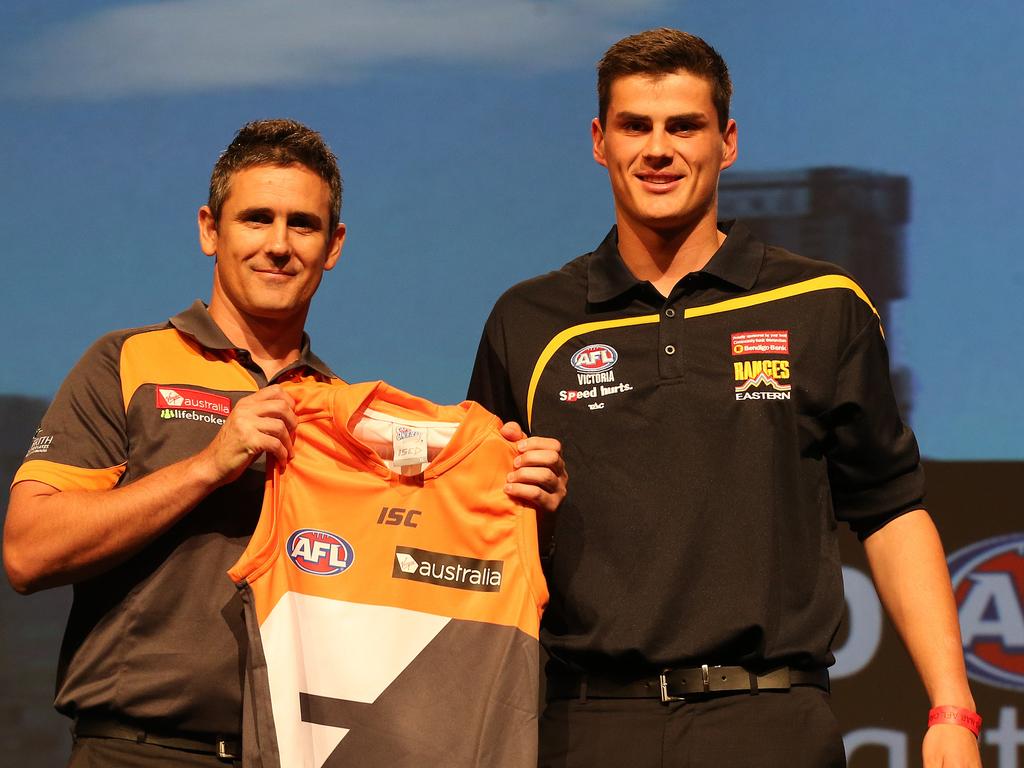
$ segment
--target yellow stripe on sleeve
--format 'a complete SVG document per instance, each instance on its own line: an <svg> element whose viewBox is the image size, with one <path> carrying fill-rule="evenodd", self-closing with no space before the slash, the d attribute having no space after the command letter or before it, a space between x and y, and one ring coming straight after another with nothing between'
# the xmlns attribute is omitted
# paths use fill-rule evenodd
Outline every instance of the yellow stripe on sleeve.
<svg viewBox="0 0 1024 768"><path fill-rule="evenodd" d="M83 468L42 460L31 460L24 463L19 469L12 482L12 486L20 482L29 480L41 482L62 491L77 490L87 490L92 491L113 489L126 469L126 464L121 464L113 467L96 469Z"/></svg>
<svg viewBox="0 0 1024 768"><path fill-rule="evenodd" d="M705 306L686 309L683 316L687 319L736 310L816 291L832 289L848 289L857 295L878 318L878 313L862 289L850 278L839 275L827 275L775 289L731 299Z"/></svg>

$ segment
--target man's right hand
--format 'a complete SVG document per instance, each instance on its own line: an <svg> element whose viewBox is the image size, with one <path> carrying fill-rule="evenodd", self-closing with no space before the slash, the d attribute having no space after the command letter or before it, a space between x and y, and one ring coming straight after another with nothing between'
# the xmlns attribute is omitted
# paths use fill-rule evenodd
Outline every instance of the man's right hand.
<svg viewBox="0 0 1024 768"><path fill-rule="evenodd" d="M293 455L292 438L297 422L294 412L294 400L278 385L272 385L239 400L234 406L225 423L211 442L196 458L209 468L212 483L216 486L227 484L237 479L258 456L265 453L284 465Z"/></svg>
<svg viewBox="0 0 1024 768"><path fill-rule="evenodd" d="M27 479L12 487L4 529L3 556L9 580L16 590L23 593L79 581L106 571L146 545L187 514L214 489L237 479L258 456L264 452L285 463L292 454L291 434L296 425L292 398L276 385L240 399L211 443L194 455L127 484L105 490L62 490L42 482Z"/></svg>

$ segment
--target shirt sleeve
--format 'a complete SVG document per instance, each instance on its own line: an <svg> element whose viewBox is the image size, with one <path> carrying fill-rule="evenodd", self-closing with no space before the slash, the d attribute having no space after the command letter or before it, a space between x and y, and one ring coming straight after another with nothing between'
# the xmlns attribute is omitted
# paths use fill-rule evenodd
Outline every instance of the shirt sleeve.
<svg viewBox="0 0 1024 768"><path fill-rule="evenodd" d="M60 490L105 490L116 486L125 469L128 453L127 423L119 372L120 350L124 334L111 334L94 343L68 375L45 414L12 485L29 479L42 482Z"/></svg>
<svg viewBox="0 0 1024 768"><path fill-rule="evenodd" d="M507 347L504 330L504 324L499 302L492 311L484 327L469 384L467 398L478 402L506 422L515 421L525 430L529 429L523 415L517 405L508 371Z"/></svg>
<svg viewBox="0 0 1024 768"><path fill-rule="evenodd" d="M827 452L830 483L836 517L849 523L862 540L899 515L923 507L924 479L916 438L911 430L902 421L891 385L887 350L877 317L873 316L850 342L843 354L838 368L834 404L825 417L831 434Z"/></svg>

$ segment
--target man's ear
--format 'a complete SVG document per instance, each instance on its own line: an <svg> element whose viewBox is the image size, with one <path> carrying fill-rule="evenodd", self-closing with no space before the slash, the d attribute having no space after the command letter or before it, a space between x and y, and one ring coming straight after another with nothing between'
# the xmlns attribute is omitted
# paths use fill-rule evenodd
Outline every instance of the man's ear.
<svg viewBox="0 0 1024 768"><path fill-rule="evenodd" d="M208 205L203 205L198 209L197 219L199 235L199 240L202 251L208 256L215 256L217 251L218 234L217 229L217 223L212 211Z"/></svg>
<svg viewBox="0 0 1024 768"><path fill-rule="evenodd" d="M595 117L592 121L591 126L593 149L593 156L596 162L602 166L607 167L607 163L604 153L604 130L600 122L599 118Z"/></svg>
<svg viewBox="0 0 1024 768"><path fill-rule="evenodd" d="M324 270L331 270L339 260L346 234L346 224L339 222L333 234L329 243L324 266Z"/></svg>

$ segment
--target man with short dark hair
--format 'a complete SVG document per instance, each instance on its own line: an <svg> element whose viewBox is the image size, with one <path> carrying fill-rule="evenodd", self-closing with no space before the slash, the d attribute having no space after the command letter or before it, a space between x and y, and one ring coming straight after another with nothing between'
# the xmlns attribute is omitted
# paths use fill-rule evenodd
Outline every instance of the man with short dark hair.
<svg viewBox="0 0 1024 768"><path fill-rule="evenodd" d="M208 204L198 210L199 237L203 252L215 258L210 306L198 302L165 323L110 333L95 343L70 373L53 402L14 481L4 533L4 562L10 581L20 593L71 583L76 593L60 658L56 707L75 721L72 766L220 765L239 760L246 635L240 596L225 572L240 558L261 511L266 454L284 465L292 453L293 401L279 383L300 380L342 383L310 350L304 326L310 303L324 273L337 263L346 231L339 221L342 183L335 158L317 132L291 120L263 120L245 125L214 167ZM565 492L557 441L523 438L517 427L508 424L502 434L519 441L521 468L511 474L506 492L544 508L554 508Z"/></svg>
<svg viewBox="0 0 1024 768"><path fill-rule="evenodd" d="M504 418L521 420L530 431L561 438L573 484L557 516L547 572L551 597L540 636L550 655L540 748L541 766L844 766L841 737L827 698L831 645L844 610L835 521L847 522L863 539L880 596L910 651L934 706L947 705L924 740L925 766L979 765L974 704L966 679L951 588L938 535L922 505L923 480L915 438L899 417L889 382L887 356L877 313L857 284L836 267L759 243L740 223L717 223L717 179L737 157L737 128L728 111L732 88L725 62L707 42L678 30L656 28L613 44L598 66L599 116L592 121L593 158L608 170L617 222L600 247L553 272L515 286L499 299L484 329L469 394Z"/></svg>

